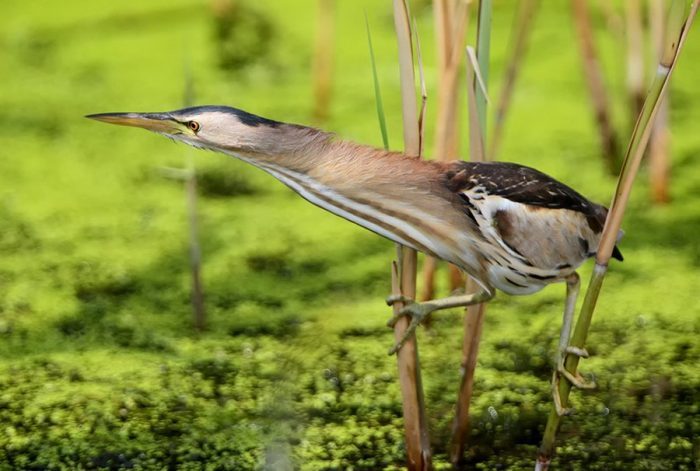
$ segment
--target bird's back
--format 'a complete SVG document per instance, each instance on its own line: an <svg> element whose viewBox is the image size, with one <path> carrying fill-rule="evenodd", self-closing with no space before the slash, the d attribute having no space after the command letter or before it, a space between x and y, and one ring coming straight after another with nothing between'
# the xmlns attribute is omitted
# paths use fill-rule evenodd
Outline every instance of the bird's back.
<svg viewBox="0 0 700 471"><path fill-rule="evenodd" d="M466 217L470 218L486 242L477 242L489 283L510 294L527 294L538 290L547 284L560 280L570 274L588 258L595 255L607 213L604 207L588 200L573 189L537 170L513 163L488 163L458 162L449 165L445 173L445 185L461 202ZM622 259L616 247L614 257Z"/></svg>

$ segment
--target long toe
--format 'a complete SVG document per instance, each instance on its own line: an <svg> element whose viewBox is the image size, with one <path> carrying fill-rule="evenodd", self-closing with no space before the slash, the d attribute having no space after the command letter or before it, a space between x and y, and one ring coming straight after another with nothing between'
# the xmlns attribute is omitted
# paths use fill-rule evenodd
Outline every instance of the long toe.
<svg viewBox="0 0 700 471"><path fill-rule="evenodd" d="M393 347L389 349L388 354L392 355L398 352L402 348L405 343L414 333L418 323L412 321L404 332L401 338Z"/></svg>
<svg viewBox="0 0 700 471"><path fill-rule="evenodd" d="M577 372L576 374L573 374L561 366L557 368L558 373L565 377L573 386L579 389L596 389L597 385L595 381L591 381L584 378Z"/></svg>
<svg viewBox="0 0 700 471"><path fill-rule="evenodd" d="M565 350L566 353L571 354L577 356L581 358L589 358L589 354L585 348L583 348L572 346L568 346Z"/></svg>
<svg viewBox="0 0 700 471"><path fill-rule="evenodd" d="M404 344L414 333L419 324L422 322L429 313L435 310L435 307L429 303L415 303L407 305L403 308L389 321L391 326L395 325L396 321L403 316L411 316L411 322L403 334L402 338L389 350L389 356L399 351Z"/></svg>
<svg viewBox="0 0 700 471"><path fill-rule="evenodd" d="M412 323L419 324L423 321L428 314L435 310L433 306L429 303L412 303L414 304L409 304L402 308L399 312L400 315L406 316L410 316L412 319Z"/></svg>
<svg viewBox="0 0 700 471"><path fill-rule="evenodd" d="M398 302L406 304L412 304L416 302L412 299L402 295L398 295L392 294L386 298L386 304L390 306Z"/></svg>

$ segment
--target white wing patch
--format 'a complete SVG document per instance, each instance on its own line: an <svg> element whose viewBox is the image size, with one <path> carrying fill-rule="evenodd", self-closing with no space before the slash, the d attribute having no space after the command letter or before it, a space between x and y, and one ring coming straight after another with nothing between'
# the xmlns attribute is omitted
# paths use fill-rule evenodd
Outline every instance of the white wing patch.
<svg viewBox="0 0 700 471"><path fill-rule="evenodd" d="M476 220L483 235L493 243L495 243L511 257L519 260L527 264L527 260L504 241L496 226L494 216L499 211L505 211L512 213L524 211L521 204L513 202L500 196L486 195L485 190L482 186L477 186L463 192L469 199L477 211L471 211Z"/></svg>

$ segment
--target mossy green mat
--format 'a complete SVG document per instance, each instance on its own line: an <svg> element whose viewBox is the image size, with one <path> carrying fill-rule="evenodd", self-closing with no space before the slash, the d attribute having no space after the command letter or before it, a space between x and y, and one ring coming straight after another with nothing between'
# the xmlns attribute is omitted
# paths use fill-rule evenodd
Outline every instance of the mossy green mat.
<svg viewBox="0 0 700 471"><path fill-rule="evenodd" d="M71 0L39 7L35 2L7 2L0 18L0 437L0 469L291 469L395 469L403 466L401 407L394 358L385 355L393 336L385 326L392 244L307 204L271 178L226 157L175 146L146 132L102 126L82 118L84 114L113 111L159 111L182 107L185 61L192 65L197 103L228 104L278 120L312 123L311 60L316 2L304 1L253 2L274 26L270 51L239 74L219 70L210 1L117 2ZM693 31L675 74L671 94L673 173L670 206L651 207L643 171L631 201L621 246L626 262L613 264L601 295L581 370L595 374L599 390L572 394L576 415L565 419L555 462L556 469L697 469L700 452L700 303L697 292L700 275L700 95L698 88L700 37ZM555 285L532 297L499 296L488 308L476 380L468 461L479 469L531 469L551 402L549 383L565 288ZM544 2L515 94L500 158L538 167L601 203L608 203L615 183L604 171L566 3ZM380 145L363 14L368 12L393 149L401 144L398 74L389 2L338 2L334 95L330 121L323 126L346 138ZM421 359L437 467L443 469L459 373L461 313L438 313L430 331L420 330ZM200 208L208 330L199 336L191 328L184 192L179 182L167 179L160 168L182 166L188 153L194 153L201 188ZM627 126L622 40L604 31L603 17L593 16L619 130ZM499 89L513 11L507 2L497 2L494 13L492 91ZM432 17L425 1L415 5L429 89L435 82ZM431 149L436 99L434 92L428 103L427 150Z"/></svg>

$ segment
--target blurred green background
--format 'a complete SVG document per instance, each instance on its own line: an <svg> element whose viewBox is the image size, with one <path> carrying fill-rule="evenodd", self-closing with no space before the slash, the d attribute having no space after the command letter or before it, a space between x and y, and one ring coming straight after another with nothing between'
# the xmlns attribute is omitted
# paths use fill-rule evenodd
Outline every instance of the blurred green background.
<svg viewBox="0 0 700 471"><path fill-rule="evenodd" d="M389 264L394 252L391 243L309 205L267 175L224 156L190 150L141 131L105 126L81 118L85 114L113 111L165 111L183 106L186 69L191 70L197 104L228 104L277 120L313 124L312 61L318 2L310 0L249 2L67 0L60 2L4 2L0 26L0 469L397 469L404 464L402 420L395 359L385 354L394 336L384 323L391 313L382 300L389 291ZM612 265L587 344L592 356L581 369L595 373L599 389L572 395L577 414L563 421L556 469L698 469L700 456L700 324L698 290L700 278L700 94L698 90L700 36L693 30L678 65L671 92L672 166L671 204L651 206L643 168L625 221L624 262ZM561 318L564 286L554 286L530 297L499 296L488 308L476 381L468 464L483 469L531 469L550 406L551 365ZM600 202L609 203L615 182L604 170L590 104L581 71L568 2L545 0L537 17L499 158L537 167ZM393 149L401 148L400 101L391 1L339 0L336 8L333 93L326 127L344 138L380 145L364 20L365 11L370 21ZM447 468L446 448L458 382L461 341L461 311L438 313L431 329L419 331L425 390L437 468ZM182 182L164 177L162 167L182 167L189 156L196 160L208 329L200 335L193 330L189 293L186 208ZM623 142L629 134L628 102L625 97L624 39L610 32L598 8L592 8L594 27ZM412 4L421 40L429 95L426 150L432 150L436 73L432 10L427 0ZM496 1L493 24L491 89L498 95L516 2ZM441 295L445 295L446 273L439 273ZM591 268L581 269L585 287Z"/></svg>

